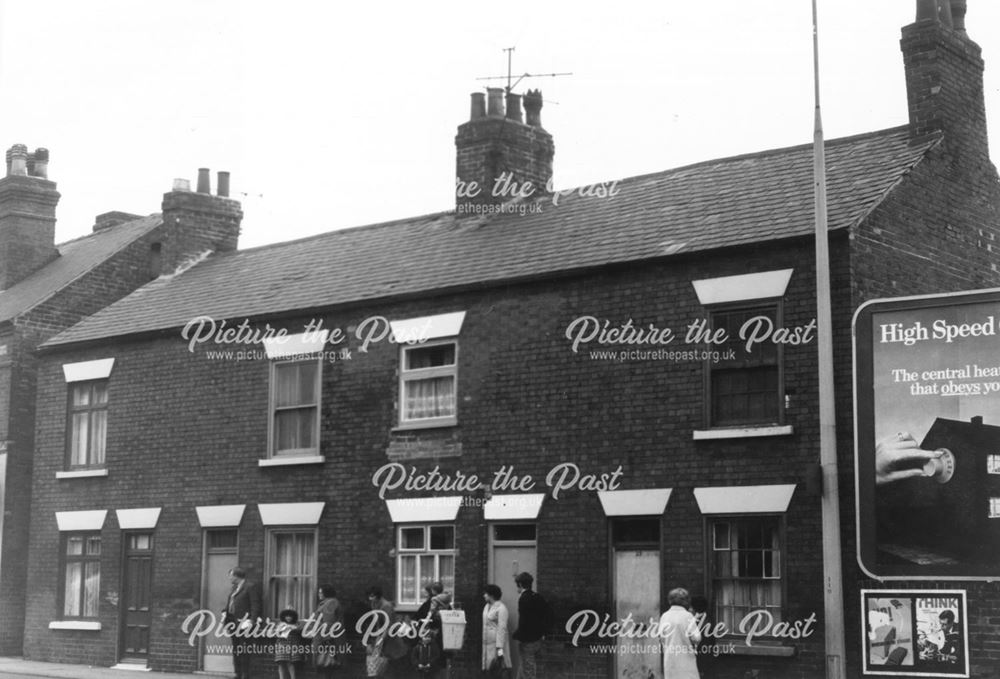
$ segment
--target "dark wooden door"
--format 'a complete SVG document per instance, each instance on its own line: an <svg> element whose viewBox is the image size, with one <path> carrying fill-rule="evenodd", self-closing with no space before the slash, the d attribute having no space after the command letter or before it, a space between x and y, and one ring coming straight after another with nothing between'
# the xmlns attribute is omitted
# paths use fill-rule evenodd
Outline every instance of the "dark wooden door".
<svg viewBox="0 0 1000 679"><path fill-rule="evenodd" d="M125 539L125 550L122 574L121 601L121 617L120 662L146 664L148 660L150 637L151 609L151 586L153 559L153 536L149 533L128 533Z"/></svg>

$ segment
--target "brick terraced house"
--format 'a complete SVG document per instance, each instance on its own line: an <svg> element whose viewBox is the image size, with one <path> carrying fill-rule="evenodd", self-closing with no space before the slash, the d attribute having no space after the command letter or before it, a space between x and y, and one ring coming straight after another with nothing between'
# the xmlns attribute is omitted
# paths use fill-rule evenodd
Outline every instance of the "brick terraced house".
<svg viewBox="0 0 1000 679"><path fill-rule="evenodd" d="M98 215L91 234L59 244L55 244L55 210L60 197L55 182L48 179L49 151L41 148L31 153L20 143L7 150L5 175L0 181L0 612L0 655L21 655L23 642L30 497L34 445L37 360L33 352L40 343L158 276L161 271L173 270L185 260L213 250L235 249L241 215L237 201L187 192L165 199L162 213L145 217L117 211ZM74 452L64 475L75 476L78 469L103 459L104 449L99 445L85 451ZM220 218L226 227L220 230Z"/></svg>
<svg viewBox="0 0 1000 679"><path fill-rule="evenodd" d="M710 641L699 660L706 677L819 677L825 668L820 492L813 480L818 457L812 149L806 145L720 159L567 193L509 200L473 190L501 177L542 186L551 175L553 140L540 124L541 95L473 94L470 120L457 128L457 173L462 191L454 211L355 228L249 250L217 252L175 276L161 277L44 343L40 357L24 654L32 659L185 671L230 669L224 644L191 637L184 623L197 610L220 611L230 590L225 572L239 563L262 588L266 616L290 604L308 613L318 584L332 583L353 622L365 611L365 588L378 583L402 614L417 610L425 583L440 579L470 615L463 650L455 655L453 677L478 672L481 588L496 582L516 618L515 571L530 571L557 620L539 655L544 678L662 676L656 649L640 637L613 648L591 619L659 616L671 587L687 586L711 619L732 629L752 610L798 626L800 637L735 635ZM964 2L941 3L952 14L923 16L902 30L910 124L827 143L848 676L859 676L863 638L857 590L880 585L865 579L854 560L851 317L870 298L996 286L1000 188L987 152L981 53L964 31ZM984 677L995 666L1000 594L992 583L968 582L971 676ZM760 342L686 343L688 332L736 331L750 321ZM79 458L74 452L85 431L104 456ZM360 669L363 653L352 631L349 663ZM264 655L256 669L272 672Z"/></svg>

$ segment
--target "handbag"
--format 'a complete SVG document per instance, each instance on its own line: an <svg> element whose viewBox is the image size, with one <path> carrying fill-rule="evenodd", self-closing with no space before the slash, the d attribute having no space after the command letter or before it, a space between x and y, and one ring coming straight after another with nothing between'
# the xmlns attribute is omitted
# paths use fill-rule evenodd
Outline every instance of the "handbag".
<svg viewBox="0 0 1000 679"><path fill-rule="evenodd" d="M500 656L496 656L490 664L488 671L488 676L492 678L501 679L505 679L510 676L509 669L505 666L504 658Z"/></svg>
<svg viewBox="0 0 1000 679"><path fill-rule="evenodd" d="M389 659L384 656L376 654L371 654L366 656L366 668L368 677L374 677L383 676L387 671L389 663Z"/></svg>

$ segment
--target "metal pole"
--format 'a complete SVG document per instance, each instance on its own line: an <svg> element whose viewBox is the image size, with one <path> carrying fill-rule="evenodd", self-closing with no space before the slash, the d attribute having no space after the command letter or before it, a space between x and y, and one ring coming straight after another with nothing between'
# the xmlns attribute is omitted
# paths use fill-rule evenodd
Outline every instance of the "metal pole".
<svg viewBox="0 0 1000 679"><path fill-rule="evenodd" d="M833 370L833 353L830 274L828 240L825 156L820 104L817 2L812 0L815 104L814 149L815 246L816 268L818 376L819 391L820 457L822 473L822 529L824 576L824 621L827 679L844 679L844 623L839 500Z"/></svg>

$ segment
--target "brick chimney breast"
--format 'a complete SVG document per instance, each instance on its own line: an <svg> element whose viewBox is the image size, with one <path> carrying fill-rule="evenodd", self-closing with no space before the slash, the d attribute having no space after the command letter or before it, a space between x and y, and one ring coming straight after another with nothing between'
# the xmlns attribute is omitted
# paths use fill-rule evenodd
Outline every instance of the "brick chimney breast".
<svg viewBox="0 0 1000 679"><path fill-rule="evenodd" d="M0 290L8 289L58 257L58 251L55 246L55 211L60 197L55 183L47 179L48 153L47 149L39 149L30 154L24 144L14 144L6 153L6 176L0 179Z"/></svg>
<svg viewBox="0 0 1000 679"><path fill-rule="evenodd" d="M523 97L508 93L505 106L503 88L487 88L485 115L483 115L483 93L472 93L470 119L458 127L456 138L456 210L460 213L471 213L469 205L499 204L514 199L513 188L519 190L530 181L532 197L544 195L551 179L554 150L553 137L540 125L541 92L530 91ZM493 190L499 183L512 190L507 193L497 193ZM527 116L522 123L522 102ZM475 190L469 190L474 182Z"/></svg>
<svg viewBox="0 0 1000 679"><path fill-rule="evenodd" d="M989 159L983 80L984 65L980 48L965 32L966 3L962 0L917 0L917 21L902 29L901 49L903 53L911 134L916 141L943 131L946 146L978 160Z"/></svg>
<svg viewBox="0 0 1000 679"><path fill-rule="evenodd" d="M224 195L212 195L209 191L209 170L203 167L199 172L198 191L191 191L189 183L182 180L174 180L173 190L163 195L162 214L167 233L159 251L159 266L165 271L174 270L184 262L207 252L228 252L237 250L243 212L240 202ZM223 193L229 193L229 172L221 172L219 184Z"/></svg>

